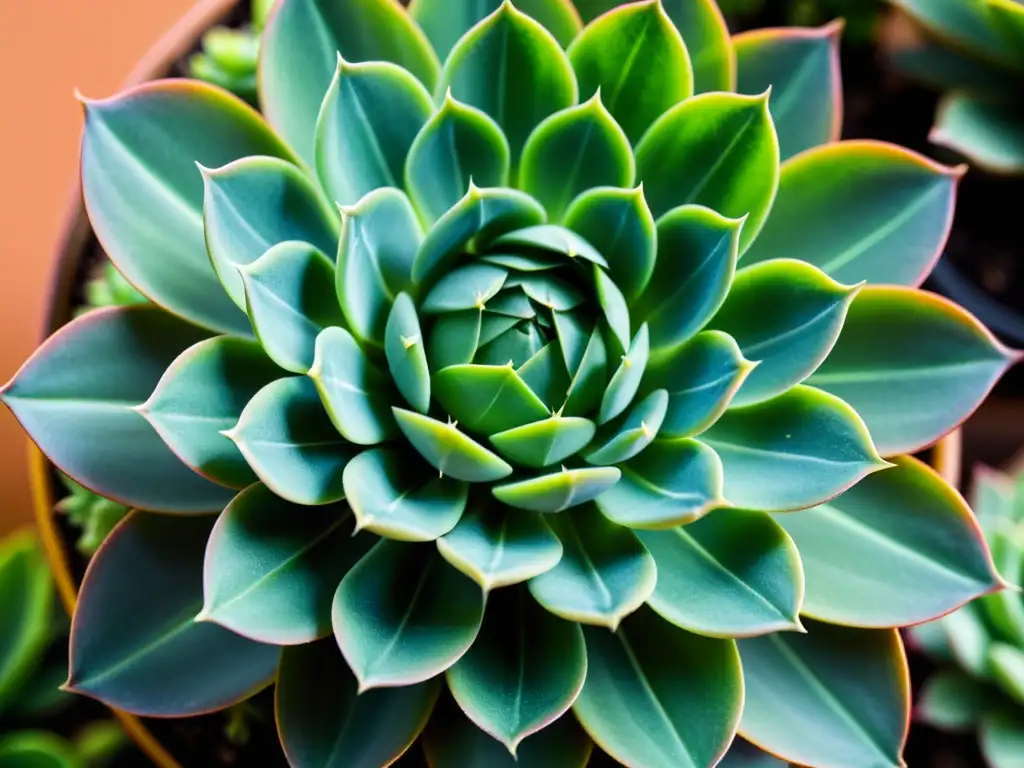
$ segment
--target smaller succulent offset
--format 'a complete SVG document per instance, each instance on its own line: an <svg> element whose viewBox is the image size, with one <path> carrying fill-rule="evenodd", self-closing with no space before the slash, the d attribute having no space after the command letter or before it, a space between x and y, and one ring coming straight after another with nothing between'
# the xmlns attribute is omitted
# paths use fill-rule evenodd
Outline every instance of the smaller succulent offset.
<svg viewBox="0 0 1024 768"><path fill-rule="evenodd" d="M275 0L252 0L250 10L251 24L243 28L217 26L205 33L201 43L202 50L192 55L188 61L188 76L222 87L254 105L258 99L257 78L257 69L260 38L272 6Z"/></svg>
<svg viewBox="0 0 1024 768"><path fill-rule="evenodd" d="M958 152L980 167L1000 173L1024 174L1024 3L1015 0L888 0L917 20L926 32L926 39L907 48L900 47L892 53L893 63L907 74L946 93L940 105L930 138L933 142Z"/></svg>
<svg viewBox="0 0 1024 768"><path fill-rule="evenodd" d="M1024 581L1024 472L1011 477L987 468L975 472L973 505L1002 576L1013 588L980 598L941 619L909 629L913 642L943 668L926 682L915 710L916 718L939 728L956 731L977 731L982 750L991 768L1019 768L1024 751L1024 599L1019 588Z"/></svg>

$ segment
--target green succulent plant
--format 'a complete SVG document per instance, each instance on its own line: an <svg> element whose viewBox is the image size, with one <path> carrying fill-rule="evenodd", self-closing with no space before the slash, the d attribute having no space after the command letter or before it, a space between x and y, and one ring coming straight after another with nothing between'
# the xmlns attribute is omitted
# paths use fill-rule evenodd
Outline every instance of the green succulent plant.
<svg viewBox="0 0 1024 768"><path fill-rule="evenodd" d="M1018 0L889 0L922 25L929 35L923 41L893 51L893 61L903 71L946 93L940 104L930 140L953 150L981 167L1001 173L1024 174L1024 5Z"/></svg>
<svg viewBox="0 0 1024 768"><path fill-rule="evenodd" d="M91 557L96 551L111 531L130 511L129 507L104 497L93 492L62 474L58 478L69 493L55 505L56 511L67 516L69 522L80 531L75 547L81 554Z"/></svg>
<svg viewBox="0 0 1024 768"><path fill-rule="evenodd" d="M117 267L154 305L92 311L50 337L3 390L3 399L54 464L85 487L133 508L91 559L73 621L68 688L142 716L181 717L227 708L276 680L277 729L292 766L390 765L418 739L431 766L584 766L600 749L625 766L716 765L738 732L760 747L807 766L898 766L909 712L906 661L896 628L933 618L1003 586L967 504L932 469L908 455L932 445L968 416L1016 356L955 304L919 290L949 232L959 171L880 142L841 142L837 26L729 35L712 2L610 2L418 0L407 11L389 0L280 0L260 50L260 115L223 91L198 82L158 81L86 106L81 172L92 225Z"/></svg>
<svg viewBox="0 0 1024 768"><path fill-rule="evenodd" d="M206 31L201 41L201 50L191 55L188 60L188 73L190 77L217 85L239 96L251 104L255 104L258 97L257 71L260 37L275 0L252 0L250 7L251 24L241 28L218 26Z"/></svg>
<svg viewBox="0 0 1024 768"><path fill-rule="evenodd" d="M1015 588L981 598L942 618L910 629L911 639L937 663L941 669L924 683L916 711L917 718L938 728L954 731L977 731L984 756L991 768L1013 768L1019 765L1024 748L1024 599L1019 588L1024 577L1024 473L1013 477L984 467L974 473L973 505L1002 577Z"/></svg>

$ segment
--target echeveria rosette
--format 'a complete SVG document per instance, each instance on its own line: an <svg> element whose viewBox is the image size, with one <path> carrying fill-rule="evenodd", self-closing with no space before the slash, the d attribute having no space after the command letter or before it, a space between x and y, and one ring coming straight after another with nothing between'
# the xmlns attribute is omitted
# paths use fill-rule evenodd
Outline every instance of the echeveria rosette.
<svg viewBox="0 0 1024 768"><path fill-rule="evenodd" d="M997 173L1024 174L1024 6L1017 0L888 0L921 25L926 33L921 39L893 51L892 60L899 69L926 84L944 92L930 137L931 141L963 155L973 164Z"/></svg>
<svg viewBox="0 0 1024 768"><path fill-rule="evenodd" d="M981 598L937 620L910 629L910 636L915 645L934 659L940 670L924 683L915 712L918 719L940 729L961 732L976 731L987 763L993 768L1010 768L1019 762L1024 736L1024 600L1019 589L1024 576L1024 474L1009 475L985 467L974 472L972 502L1001 575L1015 588Z"/></svg>
<svg viewBox="0 0 1024 768"><path fill-rule="evenodd" d="M278 733L293 766L389 765L418 738L432 766L586 765L596 746L626 766L711 766L722 758L736 734L801 765L898 765L908 709L905 661L896 628L939 616L1002 584L966 503L912 453L930 446L966 418L1016 356L955 305L918 290L947 237L959 174L892 145L839 141L837 27L728 36L711 2L596 3L417 0L408 13L387 0L282 0L267 28L261 53L261 103L269 122L217 88L179 80L152 83L88 106L82 156L85 197L95 231L117 266L155 305L94 311L55 333L4 390L4 399L55 465L86 487L136 508L100 547L83 582L72 637L70 688L148 716L185 716L228 707L276 679Z"/></svg>

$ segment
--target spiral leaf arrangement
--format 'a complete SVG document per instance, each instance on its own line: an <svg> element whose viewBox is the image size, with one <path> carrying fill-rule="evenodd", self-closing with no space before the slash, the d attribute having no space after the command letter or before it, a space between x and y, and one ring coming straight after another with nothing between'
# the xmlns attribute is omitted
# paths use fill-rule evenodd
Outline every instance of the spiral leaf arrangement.
<svg viewBox="0 0 1024 768"><path fill-rule="evenodd" d="M1003 585L968 507L932 469L907 455L932 445L965 418L1016 357L959 307L917 289L944 245L960 173L885 143L839 141L838 26L729 36L712 2L615 2L419 0L407 11L388 0L281 0L269 20L261 48L259 114L215 87L181 80L151 83L87 106L82 158L85 199L95 231L118 268L154 305L93 311L54 334L4 389L3 399L55 465L89 489L134 508L92 559L74 616L69 687L136 714L176 718L226 708L276 680L277 726L292 766L388 766L418 740L431 766L583 766L601 751L628 766L714 766L737 734L796 763L822 765L899 765L909 703L899 626L925 621Z"/></svg>

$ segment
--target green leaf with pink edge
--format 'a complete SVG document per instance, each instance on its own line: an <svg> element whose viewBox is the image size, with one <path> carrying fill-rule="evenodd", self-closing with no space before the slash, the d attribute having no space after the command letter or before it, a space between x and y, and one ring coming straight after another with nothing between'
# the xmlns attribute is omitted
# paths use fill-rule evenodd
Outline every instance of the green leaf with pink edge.
<svg viewBox="0 0 1024 768"><path fill-rule="evenodd" d="M353 537L354 516L347 505L340 503L308 507L287 502L261 484L254 484L238 495L217 519L206 549L203 574L204 605L199 617L250 639L279 646L300 645L331 635L331 607L334 594L343 576L371 547L376 539L367 533Z"/></svg>
<svg viewBox="0 0 1024 768"><path fill-rule="evenodd" d="M314 133L323 98L336 71L338 55L353 63L374 61L394 63L409 71L429 89L434 87L440 68L439 62L426 37L400 6L391 0L350 0L340 3L329 0L277 0L277 6L264 32L260 48L259 85L262 108L269 121L311 166L314 159Z"/></svg>
<svg viewBox="0 0 1024 768"><path fill-rule="evenodd" d="M880 453L884 456L915 452L930 445L956 427L974 411L1005 371L1019 359L1019 354L1006 348L979 322L960 307L936 295L902 286L866 286L851 305L842 333L829 356L807 383L836 395L850 404L865 422Z"/></svg>
<svg viewBox="0 0 1024 768"><path fill-rule="evenodd" d="M81 167L84 198L95 233L118 270L142 293L170 311L213 331L250 335L248 320L222 288L208 256L203 231L204 181L196 163L214 169L246 156L265 155L292 161L296 158L253 109L221 90L192 80L163 80L143 84L104 101L87 100Z"/></svg>
<svg viewBox="0 0 1024 768"><path fill-rule="evenodd" d="M910 719L909 677L904 650L897 630L851 629L808 621L808 634L782 633L738 641L746 685L746 696L739 734L756 745L793 763L833 767L902 767L902 754Z"/></svg>
<svg viewBox="0 0 1024 768"><path fill-rule="evenodd" d="M169 512L194 513L220 511L235 493L200 476L178 459L136 408L149 397L167 368L185 350L207 337L207 333L154 307L98 309L70 323L45 342L2 390L2 399L43 452L62 471L86 487L129 506ZM146 470L138 473L123 472L126 463Z"/></svg>
<svg viewBox="0 0 1024 768"><path fill-rule="evenodd" d="M946 96L940 104L933 129L929 137L932 142L952 150L965 157L973 164L985 170L1001 174L1019 174L1024 172L1024 114L1018 105L974 96L970 94L954 93Z"/></svg>
<svg viewBox="0 0 1024 768"><path fill-rule="evenodd" d="M434 548L401 542L382 540L343 577L334 599L333 614L335 636L349 666L359 681L360 692L372 688L413 685L435 677L460 659L473 643L480 629L484 611L484 594L475 583L448 564Z"/></svg>
<svg viewBox="0 0 1024 768"><path fill-rule="evenodd" d="M960 47L964 47L983 58L993 58L1004 63L1013 58L996 29L986 0L891 0L893 4L905 11L928 30L945 40L950 41Z"/></svg>
<svg viewBox="0 0 1024 768"><path fill-rule="evenodd" d="M162 717L184 717L217 711L247 698L271 682L278 664L278 647L250 641L222 627L194 620L203 606L203 560L208 538L215 521L213 516L177 517L133 511L116 527L92 559L81 586L71 628L69 690L93 697L112 707L138 715Z"/></svg>
<svg viewBox="0 0 1024 768"><path fill-rule="evenodd" d="M807 582L802 614L834 624L877 628L900 627L934 619L975 598L1001 588L1003 581L996 571L982 533L964 499L933 470L915 458L895 457L893 468L870 475L845 493L819 507L777 518L800 550Z"/></svg>
<svg viewBox="0 0 1024 768"><path fill-rule="evenodd" d="M982 720L980 731L980 743L986 759L992 768L1015 768L1019 764L1020 756L1024 750L1024 720L1019 707L1003 706L987 713Z"/></svg>
<svg viewBox="0 0 1024 768"><path fill-rule="evenodd" d="M807 149L838 140L842 127L843 102L839 57L839 40L843 22L835 22L819 29L784 28L780 29L762 29L736 35L732 41L737 54L738 74L737 92L755 96L772 87L769 105L779 138L781 161L785 160Z"/></svg>
<svg viewBox="0 0 1024 768"><path fill-rule="evenodd" d="M778 195L768 221L750 250L743 257L744 265L776 258L797 258L816 266L842 283L852 284L865 280L872 283L918 286L927 277L944 247L951 228L958 182L965 169L945 167L900 147L879 142L858 140L840 142L818 147L793 158L782 166Z"/></svg>

